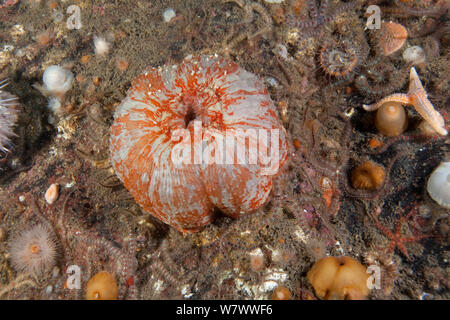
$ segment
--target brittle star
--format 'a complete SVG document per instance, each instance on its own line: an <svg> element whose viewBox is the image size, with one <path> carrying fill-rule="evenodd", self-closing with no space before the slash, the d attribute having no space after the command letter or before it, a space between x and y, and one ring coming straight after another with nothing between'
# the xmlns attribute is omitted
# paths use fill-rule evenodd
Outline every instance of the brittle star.
<svg viewBox="0 0 450 320"><path fill-rule="evenodd" d="M302 32L302 37L308 37L320 34L324 25L332 21L341 14L346 12L355 6L354 2L345 3L341 4L336 8L328 11L329 4L329 0L322 0L319 7L315 0L308 0L306 2L310 16L307 21L299 21L295 23Z"/></svg>
<svg viewBox="0 0 450 320"><path fill-rule="evenodd" d="M410 227L408 221L412 215L416 213L417 209L416 205L408 214L398 219L398 220L395 224L394 233L385 226L380 223L377 218L381 212L381 208L379 206L376 210L375 213L371 215L375 222L378 229L382 231L391 241L386 253L388 254L392 252L396 247L406 256L408 260L413 261L408 254L404 244L405 243L417 242L417 241L428 237L432 235L419 235L415 236L407 237L402 236L402 226L405 222Z"/></svg>

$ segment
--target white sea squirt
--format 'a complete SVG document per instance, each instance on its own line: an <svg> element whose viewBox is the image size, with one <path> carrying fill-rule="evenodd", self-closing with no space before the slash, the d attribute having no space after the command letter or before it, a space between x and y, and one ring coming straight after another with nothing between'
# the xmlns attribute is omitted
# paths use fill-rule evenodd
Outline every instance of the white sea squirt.
<svg viewBox="0 0 450 320"><path fill-rule="evenodd" d="M56 65L52 65L45 70L43 76L43 81L45 90L51 95L54 96L63 95L71 88L73 79L73 75L71 71Z"/></svg>
<svg viewBox="0 0 450 320"><path fill-rule="evenodd" d="M450 209L450 162L442 162L431 174L428 180L427 186L427 190L431 198L435 201L441 206L447 209Z"/></svg>

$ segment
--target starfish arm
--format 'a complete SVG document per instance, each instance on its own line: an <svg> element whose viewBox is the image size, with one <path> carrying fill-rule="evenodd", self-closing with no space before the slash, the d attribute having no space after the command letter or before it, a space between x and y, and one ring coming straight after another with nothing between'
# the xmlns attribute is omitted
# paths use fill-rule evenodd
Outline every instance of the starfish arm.
<svg viewBox="0 0 450 320"><path fill-rule="evenodd" d="M398 243L397 246L406 257L408 260L412 261L412 260L408 254L406 249L404 245L402 243Z"/></svg>
<svg viewBox="0 0 450 320"><path fill-rule="evenodd" d="M413 66L410 70L410 80L408 94L413 94L417 92L424 92L425 94L425 90L416 71L414 67Z"/></svg>
<svg viewBox="0 0 450 320"><path fill-rule="evenodd" d="M409 105L413 104L412 103L410 96L406 94L400 94L402 93L397 94L393 94L382 99L376 103L369 105L362 104L365 111L374 111L378 109L384 104L388 102L398 102L402 104Z"/></svg>
<svg viewBox="0 0 450 320"><path fill-rule="evenodd" d="M411 100L413 101L413 105L417 112L423 117L425 121L429 123L434 130L441 135L447 135L448 132L445 128L445 123L444 119L440 113L435 110L435 109L424 93L417 93L412 96Z"/></svg>
<svg viewBox="0 0 450 320"><path fill-rule="evenodd" d="M423 239L430 237L432 235L426 234L428 235L420 235L415 237L405 238L400 238L400 241L406 243L412 242L416 242Z"/></svg>
<svg viewBox="0 0 450 320"><path fill-rule="evenodd" d="M388 254L392 252L396 246L396 245L395 241L391 241L390 245L389 246L386 251L387 254L388 252Z"/></svg>
<svg viewBox="0 0 450 320"><path fill-rule="evenodd" d="M445 128L445 123L443 118L439 112L437 112L432 104L429 100L426 92L414 67L412 67L410 71L410 83L409 87L408 96L410 96L412 103L417 112L427 121L434 130L441 135L447 135L447 131Z"/></svg>

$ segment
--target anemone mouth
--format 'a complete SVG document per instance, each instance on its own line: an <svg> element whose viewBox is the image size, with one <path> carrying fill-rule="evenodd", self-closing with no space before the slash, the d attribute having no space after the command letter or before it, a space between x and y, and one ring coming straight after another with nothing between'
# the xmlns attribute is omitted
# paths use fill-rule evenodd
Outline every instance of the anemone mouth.
<svg viewBox="0 0 450 320"><path fill-rule="evenodd" d="M192 105L190 105L187 107L187 111L184 117L185 128L187 128L189 126L190 122L196 120L197 118L197 114L194 109Z"/></svg>

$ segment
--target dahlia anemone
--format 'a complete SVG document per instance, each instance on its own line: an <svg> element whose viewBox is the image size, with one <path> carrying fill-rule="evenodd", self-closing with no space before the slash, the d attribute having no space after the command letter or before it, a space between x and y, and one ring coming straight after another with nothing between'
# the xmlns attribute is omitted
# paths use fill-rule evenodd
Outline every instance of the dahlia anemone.
<svg viewBox="0 0 450 320"><path fill-rule="evenodd" d="M180 231L189 233L198 231L213 220L214 208L218 208L225 214L234 218L257 209L266 202L272 187L272 179L287 159L287 146L286 133L280 122L275 106L262 82L254 75L240 68L237 64L220 57L203 55L186 58L182 64L157 69L150 68L133 82L127 96L116 110L111 131L111 161L117 175L143 209Z"/></svg>
<svg viewBox="0 0 450 320"><path fill-rule="evenodd" d="M20 109L18 100L16 96L7 92L2 90L8 84L6 80L2 80L0 83L0 151L3 151L5 153L9 151L8 147L10 144L10 138L16 135L13 130L16 123L18 119Z"/></svg>
<svg viewBox="0 0 450 320"><path fill-rule="evenodd" d="M29 229L23 231L12 239L9 246L10 259L13 267L20 272L42 274L51 270L55 266L58 253L58 247L56 237L52 230L43 224L39 224Z"/></svg>

